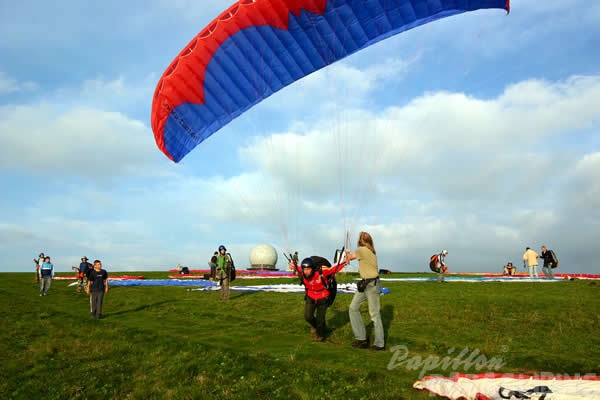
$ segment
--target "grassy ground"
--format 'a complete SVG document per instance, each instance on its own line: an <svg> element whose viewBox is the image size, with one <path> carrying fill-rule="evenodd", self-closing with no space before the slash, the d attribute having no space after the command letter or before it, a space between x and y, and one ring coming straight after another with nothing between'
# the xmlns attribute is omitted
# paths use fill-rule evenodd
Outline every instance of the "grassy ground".
<svg viewBox="0 0 600 400"><path fill-rule="evenodd" d="M105 300L105 320L90 320L88 297L67 286L71 281L54 281L47 297L39 297L32 274L0 273L0 399L204 399L307 399L324 398L377 399L426 399L429 394L411 388L424 368L419 361L431 357L454 357L468 347L466 358L476 350L488 360L495 359L494 372L521 373L587 374L600 372L600 284L592 281L574 281L555 283L488 283L384 282L392 293L382 297L382 315L385 327L387 351L358 350L349 347L353 339L347 312L352 295L340 294L327 316L329 326L335 330L327 343L311 342L308 326L302 319L303 298L301 294L232 292L230 302L220 302L218 292L189 291L187 287L112 287ZM435 368L426 374L483 373L488 371L472 365L466 372L464 361L456 368ZM291 282L287 280L236 280L237 285ZM166 278L168 273L144 273L147 278ZM388 350L395 346L406 346L397 352Z"/></svg>

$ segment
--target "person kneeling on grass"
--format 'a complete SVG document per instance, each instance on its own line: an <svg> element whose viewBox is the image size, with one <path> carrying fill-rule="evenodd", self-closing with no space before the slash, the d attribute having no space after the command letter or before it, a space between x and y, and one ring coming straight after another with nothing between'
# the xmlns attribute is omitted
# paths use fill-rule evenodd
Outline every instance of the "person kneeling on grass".
<svg viewBox="0 0 600 400"><path fill-rule="evenodd" d="M508 262L506 266L504 268L504 275L511 275L509 276L515 275L516 269L517 268L513 266L512 262Z"/></svg>
<svg viewBox="0 0 600 400"><path fill-rule="evenodd" d="M311 333L315 334L315 341L322 342L326 340L327 333L326 318L326 312L329 305L329 297L330 293L326 287L329 279L333 279L335 274L345 267L344 262L332 267L331 265L325 258L314 256L313 257L305 258L299 266L295 262L290 261L289 266L298 273L306 290L305 298L304 317L307 322L311 325Z"/></svg>
<svg viewBox="0 0 600 400"><path fill-rule="evenodd" d="M108 282L108 275L106 270L102 269L102 264L100 260L94 260L93 269L89 274L86 289L86 293L90 295L91 313L91 317L98 319L102 318L102 311L104 294L108 292L109 287Z"/></svg>

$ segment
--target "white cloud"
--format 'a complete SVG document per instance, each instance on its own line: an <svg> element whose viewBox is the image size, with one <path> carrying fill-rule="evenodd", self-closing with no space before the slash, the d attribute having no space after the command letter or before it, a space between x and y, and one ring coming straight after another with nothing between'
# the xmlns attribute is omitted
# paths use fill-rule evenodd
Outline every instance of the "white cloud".
<svg viewBox="0 0 600 400"><path fill-rule="evenodd" d="M575 211L580 213L580 220L598 224L600 224L600 182L598 178L600 175L600 151L594 153L586 154L575 164L567 175L569 179L566 188L572 194L569 206Z"/></svg>
<svg viewBox="0 0 600 400"><path fill-rule="evenodd" d="M564 82L527 81L509 87L495 99L481 100L464 94L440 92L426 94L405 106L391 107L377 115L359 110L346 111L341 119L317 121L309 127L305 124L292 125L300 130L257 139L255 143L241 150L242 158L257 165L262 171L312 193L334 187L341 177L374 177L401 178L415 184L421 182L440 194L463 192L470 196L488 183L509 180L525 185L543 174L544 170L555 168L551 162L554 154L536 151L546 138L557 135L565 140L580 130L588 129L598 122L600 112L596 106L600 100L600 77L572 77ZM524 161L529 165L527 171L518 174ZM503 189L504 184L490 190L496 193Z"/></svg>
<svg viewBox="0 0 600 400"><path fill-rule="evenodd" d="M32 92L36 90L38 86L34 81L28 81L20 82L15 79L10 77L6 74L0 70L0 96L13 93L20 92Z"/></svg>
<svg viewBox="0 0 600 400"><path fill-rule="evenodd" d="M60 174L101 178L134 173L144 173L142 169L152 160L156 150L149 129L143 124L117 112L109 112L83 107L65 109L46 103L6 106L0 107L0 136L4 139L0 152L0 167L7 170L22 171L43 175Z"/></svg>

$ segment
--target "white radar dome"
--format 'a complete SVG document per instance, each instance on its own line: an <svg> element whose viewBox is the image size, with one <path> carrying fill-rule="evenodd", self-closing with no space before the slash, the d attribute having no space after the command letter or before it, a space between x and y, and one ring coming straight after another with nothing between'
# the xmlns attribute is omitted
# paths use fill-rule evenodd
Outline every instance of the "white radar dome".
<svg viewBox="0 0 600 400"><path fill-rule="evenodd" d="M278 258L276 249L272 246L268 244L260 244L252 248L250 252L249 258L250 264L250 269L261 269L274 270L277 262Z"/></svg>

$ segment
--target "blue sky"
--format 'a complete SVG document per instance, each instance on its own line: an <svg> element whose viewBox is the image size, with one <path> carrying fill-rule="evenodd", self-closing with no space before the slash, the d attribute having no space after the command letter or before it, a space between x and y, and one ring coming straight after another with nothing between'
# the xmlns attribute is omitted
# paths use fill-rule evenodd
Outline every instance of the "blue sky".
<svg viewBox="0 0 600 400"><path fill-rule="evenodd" d="M425 271L429 255L447 248L450 271L499 271L508 260L520 265L525 246L554 248L561 262L560 272L600 273L596 262L600 223L600 3L581 0L513 1L510 15L494 9L447 18L392 37L285 88L221 129L176 165L157 149L149 123L152 96L160 75L180 50L230 3L205 0L107 1L91 4L68 0L51 3L25 1L0 3L0 185L0 271L33 271L31 259L41 251L51 255L58 271L67 271L83 256L102 259L108 270L165 270L179 263L202 269L218 244L226 244L240 268L247 266L250 249L258 243L270 243L280 251L299 250L301 256L317 254L331 258L348 230L353 247L361 229L373 234L381 268L403 271Z"/></svg>

